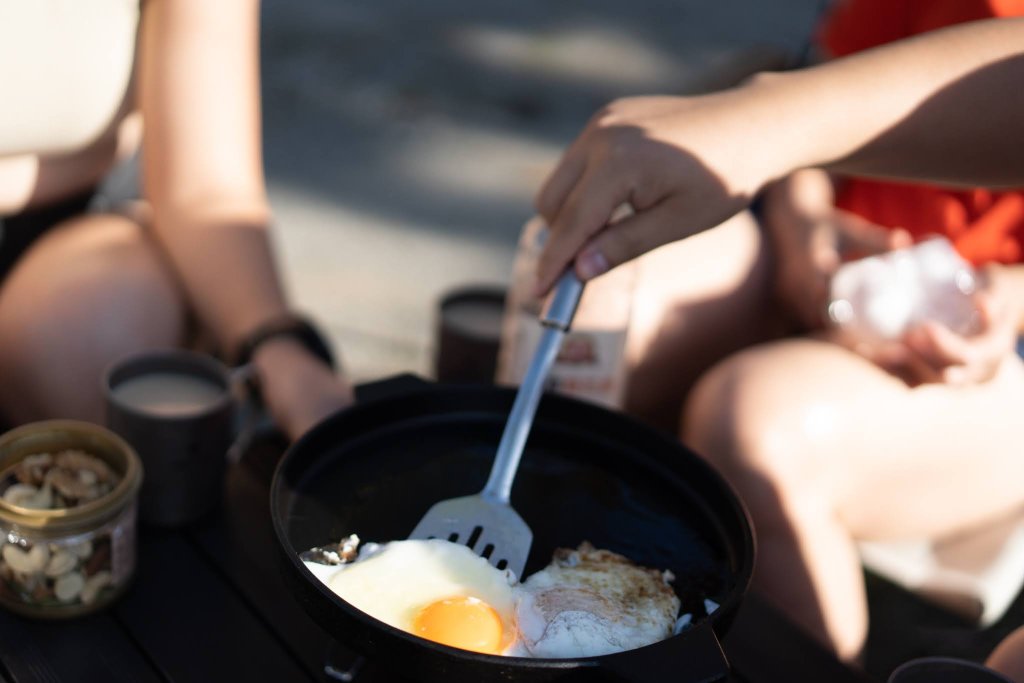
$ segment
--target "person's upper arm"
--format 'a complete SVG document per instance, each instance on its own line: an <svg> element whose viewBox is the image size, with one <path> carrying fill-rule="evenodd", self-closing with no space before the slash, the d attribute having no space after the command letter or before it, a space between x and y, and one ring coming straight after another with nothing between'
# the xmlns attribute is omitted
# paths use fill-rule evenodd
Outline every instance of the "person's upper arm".
<svg viewBox="0 0 1024 683"><path fill-rule="evenodd" d="M230 219L265 221L267 210L263 180L260 132L258 35L260 6L257 0L145 0L140 31L139 93L145 128L143 147L143 182L146 196L161 215L215 215Z"/></svg>

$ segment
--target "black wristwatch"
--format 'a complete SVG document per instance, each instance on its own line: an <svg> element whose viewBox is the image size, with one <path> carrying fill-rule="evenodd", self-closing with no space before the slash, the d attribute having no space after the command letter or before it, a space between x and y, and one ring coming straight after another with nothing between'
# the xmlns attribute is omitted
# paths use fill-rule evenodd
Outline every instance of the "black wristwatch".
<svg viewBox="0 0 1024 683"><path fill-rule="evenodd" d="M244 338L233 357L233 365L240 366L248 364L259 346L268 341L280 337L289 337L302 345L331 368L336 370L336 361L329 345L323 336L306 317L290 313L272 319L260 325Z"/></svg>

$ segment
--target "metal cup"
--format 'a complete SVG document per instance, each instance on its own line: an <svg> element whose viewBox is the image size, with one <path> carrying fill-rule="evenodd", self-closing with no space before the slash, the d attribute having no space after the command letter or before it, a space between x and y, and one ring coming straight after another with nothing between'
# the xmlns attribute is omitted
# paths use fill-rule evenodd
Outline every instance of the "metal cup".
<svg viewBox="0 0 1024 683"><path fill-rule="evenodd" d="M462 287L450 291L442 296L438 310L436 336L435 376L439 382L454 383L473 383L490 384L494 381L501 334L502 319L506 297L505 289L493 286L480 285Z"/></svg>
<svg viewBox="0 0 1024 683"><path fill-rule="evenodd" d="M1001 674L980 664L968 660L946 657L923 657L906 662L893 671L887 683L1012 683L1012 681Z"/></svg>
<svg viewBox="0 0 1024 683"><path fill-rule="evenodd" d="M145 523L167 527L179 526L196 520L211 510L221 498L227 453L235 437L237 404L233 394L232 373L226 366L208 355L184 350L161 350L132 355L114 363L103 376L103 388L107 411L107 426L131 444L142 462L145 475L139 498L139 519Z"/></svg>

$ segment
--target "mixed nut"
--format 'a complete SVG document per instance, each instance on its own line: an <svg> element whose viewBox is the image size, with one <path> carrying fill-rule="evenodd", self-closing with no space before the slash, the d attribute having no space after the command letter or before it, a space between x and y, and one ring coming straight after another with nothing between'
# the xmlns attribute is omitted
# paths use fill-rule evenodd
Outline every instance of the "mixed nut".
<svg viewBox="0 0 1024 683"><path fill-rule="evenodd" d="M0 565L0 596L38 604L52 603L59 604L69 604L78 601L86 605L93 604L103 588L112 584L112 573L110 569L110 543L108 537L96 543L86 541L72 545L53 543L20 544L7 542L3 547Z"/></svg>
<svg viewBox="0 0 1024 683"><path fill-rule="evenodd" d="M73 507L95 500L109 493L119 481L119 476L102 460L78 449L66 449L55 454L41 453L27 456L12 467L0 478L0 487L3 491L3 500L10 504L33 509L57 509Z"/></svg>
<svg viewBox="0 0 1024 683"><path fill-rule="evenodd" d="M3 543L0 553L0 598L38 605L94 604L102 590L113 584L111 532L109 528L101 533L87 533L68 538L35 539L10 528L0 539ZM0 475L0 489L3 501L11 505L38 510L50 510L76 507L101 498L114 489L121 478L102 460L76 448L58 452L29 455Z"/></svg>
<svg viewBox="0 0 1024 683"><path fill-rule="evenodd" d="M349 563L355 560L359 553L358 549L361 539L355 534L351 534L336 544L314 547L299 554L300 559L305 562L311 562L319 564L332 566Z"/></svg>

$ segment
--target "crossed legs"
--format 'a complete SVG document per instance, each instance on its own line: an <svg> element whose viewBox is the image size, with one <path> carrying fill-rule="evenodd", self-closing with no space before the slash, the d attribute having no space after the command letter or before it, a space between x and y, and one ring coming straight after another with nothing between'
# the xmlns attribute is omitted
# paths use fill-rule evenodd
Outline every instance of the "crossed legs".
<svg viewBox="0 0 1024 683"><path fill-rule="evenodd" d="M846 660L856 660L863 646L867 629L866 598L855 540L934 537L965 528L1007 512L1024 503L1024 460L1020 456L1019 410L1024 401L1024 367L1016 357L1007 358L996 377L985 384L962 388L928 384L912 389L851 352L821 340L795 339L757 346L733 356L711 370L691 393L684 416L683 439L718 466L744 499L754 520L760 549L753 585Z"/></svg>
<svg viewBox="0 0 1024 683"><path fill-rule="evenodd" d="M856 541L938 536L985 522L1024 504L1024 458L1020 458L1019 406L1024 405L1024 365L1009 357L995 379L966 389L929 384L913 389L845 348L820 340L790 337L772 302L772 257L750 216L741 216L710 231L642 256L627 352L630 368L625 410L657 426L679 433L685 442L714 463L733 484L753 514L760 552L753 584L846 661L858 658L868 630L866 599Z"/></svg>

